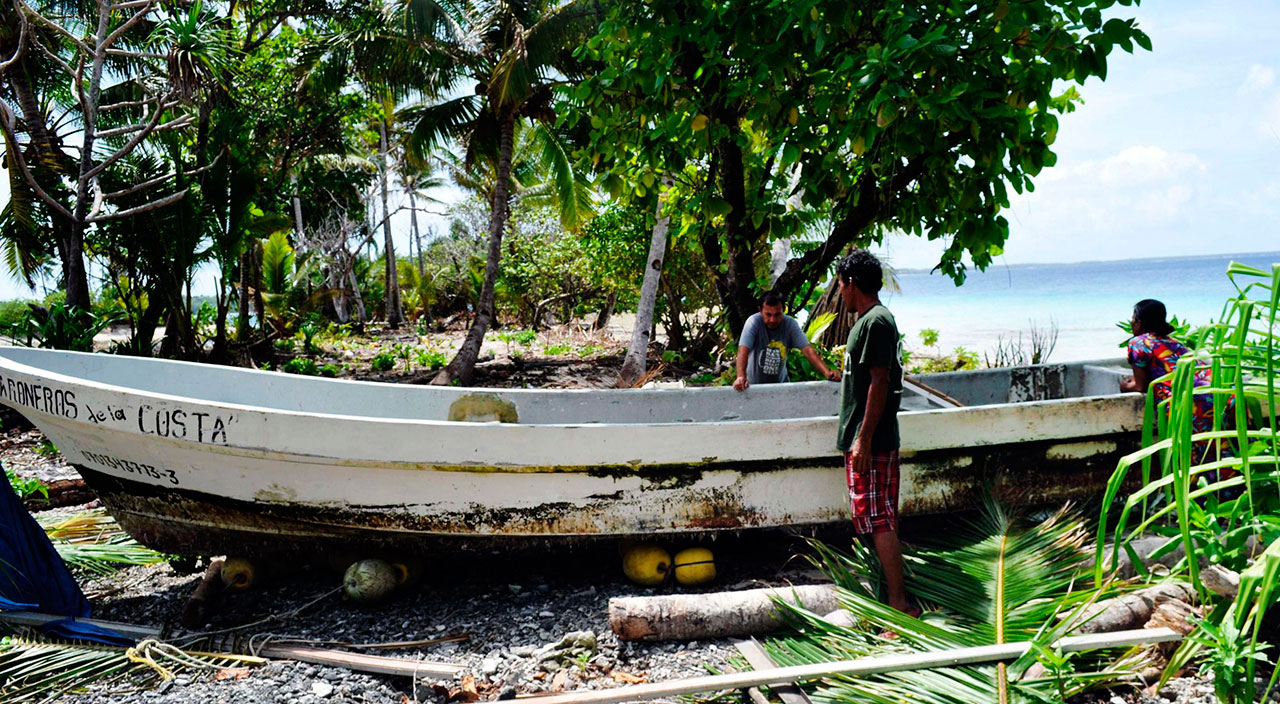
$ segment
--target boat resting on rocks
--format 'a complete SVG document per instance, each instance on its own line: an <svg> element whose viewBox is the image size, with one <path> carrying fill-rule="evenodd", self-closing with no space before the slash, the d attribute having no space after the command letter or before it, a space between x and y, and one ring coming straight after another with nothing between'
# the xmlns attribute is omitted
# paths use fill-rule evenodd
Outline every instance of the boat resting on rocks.
<svg viewBox="0 0 1280 704"><path fill-rule="evenodd" d="M843 464L835 445L839 385L827 381L753 387L741 393L728 387L625 390L542 390L433 387L339 380L183 362L12 347L0 349L0 401L25 415L56 444L126 531L151 548L175 554L245 554L310 552L326 546L428 552L449 545L496 545L509 541L671 534L836 523L849 518ZM923 375L906 389L899 418L902 441L901 511L904 515L938 513L976 506L989 486L1004 501L1044 505L1100 495L1119 457L1139 446L1143 397L1117 392L1124 369L1117 360Z"/></svg>

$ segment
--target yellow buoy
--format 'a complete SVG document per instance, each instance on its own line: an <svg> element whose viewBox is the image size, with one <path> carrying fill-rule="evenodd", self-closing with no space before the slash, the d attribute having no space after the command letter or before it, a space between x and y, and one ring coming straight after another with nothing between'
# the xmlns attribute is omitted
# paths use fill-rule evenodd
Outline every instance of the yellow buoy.
<svg viewBox="0 0 1280 704"><path fill-rule="evenodd" d="M623 570L625 575L635 583L645 586L657 586L662 584L666 579L671 567L671 558L667 551L659 547L651 545L639 545L626 550L623 557Z"/></svg>
<svg viewBox="0 0 1280 704"><path fill-rule="evenodd" d="M225 560L221 569L220 576L225 587L232 590L246 590L252 587L257 579L255 567L251 561L245 558L233 557Z"/></svg>
<svg viewBox="0 0 1280 704"><path fill-rule="evenodd" d="M674 576L678 583L688 586L693 586L708 583L714 580L716 576L716 570L712 553L708 548L695 547L683 550L676 554L674 561Z"/></svg>

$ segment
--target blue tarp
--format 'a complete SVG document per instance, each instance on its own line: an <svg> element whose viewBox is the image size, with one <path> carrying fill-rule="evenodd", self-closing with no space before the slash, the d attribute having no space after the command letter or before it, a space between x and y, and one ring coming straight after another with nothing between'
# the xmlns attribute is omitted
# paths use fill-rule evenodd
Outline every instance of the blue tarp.
<svg viewBox="0 0 1280 704"><path fill-rule="evenodd" d="M29 513L5 476L0 491L0 610L36 611L70 617L44 625L45 632L59 637L88 640L114 645L130 644L135 641L125 636L74 619L90 617L90 605L43 529Z"/></svg>

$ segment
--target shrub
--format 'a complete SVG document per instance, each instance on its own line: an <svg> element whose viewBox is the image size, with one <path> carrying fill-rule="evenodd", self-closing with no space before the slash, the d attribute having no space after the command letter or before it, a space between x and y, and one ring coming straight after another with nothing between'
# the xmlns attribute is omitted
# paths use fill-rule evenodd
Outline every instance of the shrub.
<svg viewBox="0 0 1280 704"><path fill-rule="evenodd" d="M341 376L343 369L339 366L331 363L323 365L319 369L320 376L331 378L335 378Z"/></svg>
<svg viewBox="0 0 1280 704"><path fill-rule="evenodd" d="M371 371L378 372L388 371L394 368L396 361L396 355L390 352L381 352L372 358L371 363Z"/></svg>
<svg viewBox="0 0 1280 704"><path fill-rule="evenodd" d="M274 349L280 352L291 353L295 350L295 341L291 338L280 338L273 340L272 344Z"/></svg>
<svg viewBox="0 0 1280 704"><path fill-rule="evenodd" d="M433 349L419 348L415 354L417 364L422 367L433 370L443 367L447 361L446 355L442 352Z"/></svg>
<svg viewBox="0 0 1280 704"><path fill-rule="evenodd" d="M10 300L6 301L0 301L0 326L11 326L23 319L29 310L27 302L22 300Z"/></svg>
<svg viewBox="0 0 1280 704"><path fill-rule="evenodd" d="M40 502L48 500L48 486L38 478L32 477L18 477L10 469L4 468L5 476L17 495L24 501L31 501Z"/></svg>
<svg viewBox="0 0 1280 704"><path fill-rule="evenodd" d="M313 376L319 375L320 372L314 360L308 358L300 357L289 360L283 365L282 370L286 373Z"/></svg>
<svg viewBox="0 0 1280 704"><path fill-rule="evenodd" d="M69 307L56 299L47 308L29 305L18 321L8 327L9 335L15 344L47 348L88 352L93 351L93 337L120 318L117 312L106 312L84 311Z"/></svg>

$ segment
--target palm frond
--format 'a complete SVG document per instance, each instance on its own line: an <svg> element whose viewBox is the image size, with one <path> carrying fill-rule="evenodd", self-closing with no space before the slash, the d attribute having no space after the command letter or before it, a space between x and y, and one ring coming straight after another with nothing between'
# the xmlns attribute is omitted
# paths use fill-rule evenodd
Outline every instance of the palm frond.
<svg viewBox="0 0 1280 704"><path fill-rule="evenodd" d="M94 511L79 514L70 518L53 517L42 515L36 518L45 531L59 555L68 565L99 574L109 573L122 566L155 564L164 560L163 555L139 544L126 534L106 512Z"/></svg>
<svg viewBox="0 0 1280 704"><path fill-rule="evenodd" d="M80 689L97 682L128 678L134 686L151 686L185 671L219 669L239 664L259 664L265 661L259 658L226 654L186 653L173 646L153 641L145 641L131 648L92 645L54 640L41 637L8 636L0 639L0 700L11 703L55 701L70 691Z"/></svg>
<svg viewBox="0 0 1280 704"><path fill-rule="evenodd" d="M535 123L532 128L534 144L540 150L540 160L547 170L556 189L561 223L567 228L575 229L595 214L595 204L590 181L586 172L575 168L570 158L568 150L561 138L551 127L542 123Z"/></svg>
<svg viewBox="0 0 1280 704"><path fill-rule="evenodd" d="M431 156L434 150L445 145L448 140L462 138L477 120L482 111L480 96L469 95L438 103L412 105L401 109L397 119L409 128L404 141L408 158L424 164Z"/></svg>
<svg viewBox="0 0 1280 704"><path fill-rule="evenodd" d="M780 665L826 662L872 656L1019 641L1052 642L1076 623L1068 616L1117 589L1110 585L1099 589L1078 580L1087 534L1080 519L1064 509L1036 525L1015 520L992 501L978 521L947 532L948 538L931 547L906 551L907 588L930 611L916 619L879 602L862 582L877 578L875 562L860 545L848 555L816 542L814 561L838 585L842 606L854 616L856 627L837 626L797 607L787 607L800 635L771 640L765 646ZM1132 676L1136 659L1109 666L1095 656L1082 656L1073 661L1074 670L1063 678L1020 679L1037 660L1030 654L1014 663L898 672L857 679L835 677L815 686L815 702L882 702L1055 701L1060 692L1070 693ZM892 641L879 634L887 629L898 635Z"/></svg>

